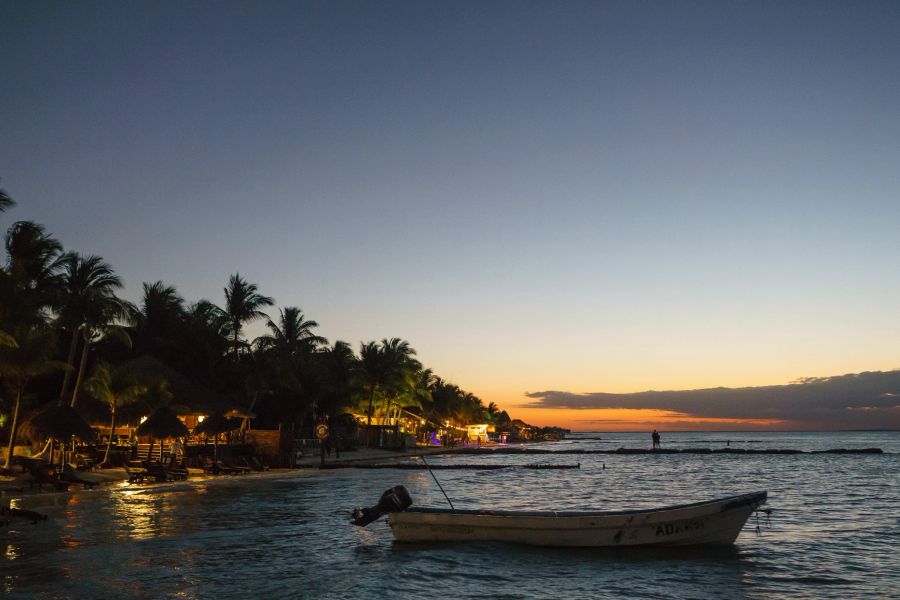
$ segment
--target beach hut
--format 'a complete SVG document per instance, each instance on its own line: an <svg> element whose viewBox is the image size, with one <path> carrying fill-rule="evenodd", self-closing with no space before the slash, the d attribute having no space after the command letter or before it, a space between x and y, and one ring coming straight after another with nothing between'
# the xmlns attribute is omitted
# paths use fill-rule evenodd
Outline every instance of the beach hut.
<svg viewBox="0 0 900 600"><path fill-rule="evenodd" d="M174 412L168 407L163 407L158 409L143 422L137 429L138 435L148 435L150 438L150 446L147 455L147 460L152 456L154 443L156 439L163 440L169 438L173 438L186 437L189 432L187 428Z"/></svg>
<svg viewBox="0 0 900 600"><path fill-rule="evenodd" d="M494 425L487 423L481 423L479 424L471 424L466 426L467 433L469 442L479 444L488 442L489 437L489 433L493 433L495 429Z"/></svg>
<svg viewBox="0 0 900 600"><path fill-rule="evenodd" d="M48 446L42 454L48 451L52 463L54 451L54 442L58 442L60 446L60 463L65 461L65 445L75 439L85 442L91 442L94 438L94 432L90 425L71 407L67 403L54 401L38 410L24 421L19 431L20 435L35 444L39 444L49 440Z"/></svg>
<svg viewBox="0 0 900 600"><path fill-rule="evenodd" d="M221 412L216 412L203 420L194 429L192 433L212 437L214 442L214 461L218 463L218 438L220 434L233 431L242 427L243 420L240 416L229 417Z"/></svg>

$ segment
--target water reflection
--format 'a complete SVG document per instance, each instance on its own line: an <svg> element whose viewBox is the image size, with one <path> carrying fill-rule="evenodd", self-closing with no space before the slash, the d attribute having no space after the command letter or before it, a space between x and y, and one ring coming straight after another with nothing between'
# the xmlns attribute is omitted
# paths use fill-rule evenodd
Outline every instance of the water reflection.
<svg viewBox="0 0 900 600"><path fill-rule="evenodd" d="M179 514L196 499L206 493L205 486L199 485L195 487L182 486L176 490L169 486L144 489L127 489L111 494L109 514L110 520L117 525L115 532L119 539L139 540L156 538L173 535L184 535L193 531L192 523L183 519Z"/></svg>
<svg viewBox="0 0 900 600"><path fill-rule="evenodd" d="M258 478L248 476L142 487L121 485L101 492L79 493L62 501L47 494L49 522L7 531L6 552L0 564L2 588L10 597L157 597L171 595L187 598L234 596L236 576L242 589L252 589L255 596L317 596L337 598L448 596L453 597L711 597L746 598L886 595L900 587L900 567L894 542L900 534L896 513L900 456L816 456L746 457L674 456L585 456L579 471L535 471L516 469L498 472L440 471L436 473L457 506L509 508L634 508L707 499L715 495L768 488L774 513L770 525L757 535L752 521L733 549L644 549L614 550L533 548L503 544L404 545L394 543L384 520L363 529L348 526L350 509L375 502L385 488L401 483L408 487L417 505L446 506L446 501L426 471L341 471ZM536 463L533 457L501 458ZM434 462L461 460L446 456Z"/></svg>
<svg viewBox="0 0 900 600"><path fill-rule="evenodd" d="M7 544L6 549L4 555L7 560L14 560L19 557L21 550L16 546L12 544Z"/></svg>

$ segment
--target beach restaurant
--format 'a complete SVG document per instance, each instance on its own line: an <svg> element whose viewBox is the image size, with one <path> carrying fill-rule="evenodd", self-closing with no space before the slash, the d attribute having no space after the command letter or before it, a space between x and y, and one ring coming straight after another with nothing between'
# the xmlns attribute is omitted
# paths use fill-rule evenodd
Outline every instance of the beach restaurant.
<svg viewBox="0 0 900 600"><path fill-rule="evenodd" d="M280 428L257 429L252 426L253 413L229 404L226 399L152 357L145 355L135 359L129 363L132 368L147 376L166 381L173 397L170 404L179 420L184 424L189 433L184 439L184 452L186 457L214 454L213 446L220 443L224 444L224 452L258 456L273 465L280 464L291 452L293 444L292 436ZM141 423L145 422L149 415L142 415L130 424L117 425L112 433L107 420L94 420L91 425L100 440L106 443L112 434L114 445L121 454L136 447L139 458L146 458L151 448L151 439L148 435L138 436L137 431ZM217 433L195 434L195 429L211 416L219 413L228 420L229 427ZM154 458L159 459L169 450L162 440L156 440L153 449Z"/></svg>

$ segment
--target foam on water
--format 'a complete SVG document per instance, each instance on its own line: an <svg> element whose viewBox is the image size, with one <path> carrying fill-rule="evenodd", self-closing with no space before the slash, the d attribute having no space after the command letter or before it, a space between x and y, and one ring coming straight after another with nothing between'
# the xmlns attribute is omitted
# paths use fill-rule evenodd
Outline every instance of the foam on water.
<svg viewBox="0 0 900 600"><path fill-rule="evenodd" d="M362 529L347 525L352 507L372 504L387 486L406 484L418 506L446 504L427 471L351 470L294 473L284 476L220 478L199 484L177 484L159 487L124 486L74 495L46 508L50 521L2 531L0 587L10 598L227 597L403 598L407 597L500 598L564 598L634 597L655 598L888 597L900 590L900 491L900 433L782 434L663 434L664 447L740 445L804 449L881 446L888 455L629 455L560 455L433 457L430 462L568 463L581 461L581 470L437 471L457 507L559 509L640 508L702 500L749 491L768 490L772 521L758 536L753 517L732 549L567 550L497 544L395 545L384 520ZM650 442L647 434L591 434L544 447L573 448L645 447Z"/></svg>

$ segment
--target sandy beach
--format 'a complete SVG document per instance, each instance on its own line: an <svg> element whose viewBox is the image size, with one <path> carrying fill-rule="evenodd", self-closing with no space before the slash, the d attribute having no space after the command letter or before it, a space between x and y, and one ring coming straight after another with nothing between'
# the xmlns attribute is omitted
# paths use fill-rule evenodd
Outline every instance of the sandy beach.
<svg viewBox="0 0 900 600"><path fill-rule="evenodd" d="M160 482L128 483L129 473L125 468L111 468L80 472L79 477L95 482L91 489L73 482L67 491L42 491L33 487L28 473L0 477L0 506L34 509L44 506L58 506L67 502L74 494L92 494L112 488L145 489L161 489L176 486L180 489L192 485L207 484L211 482L236 478L252 480L295 475L299 477L309 476L317 472L321 460L318 454L309 453L298 460L296 468L276 468L239 475L210 475L199 469L189 469L190 475L186 480L175 482ZM429 456L462 452L466 448L418 447L400 451L386 450L375 448L364 448L342 452L339 458L333 454L326 457L326 465L387 462L422 455Z"/></svg>

